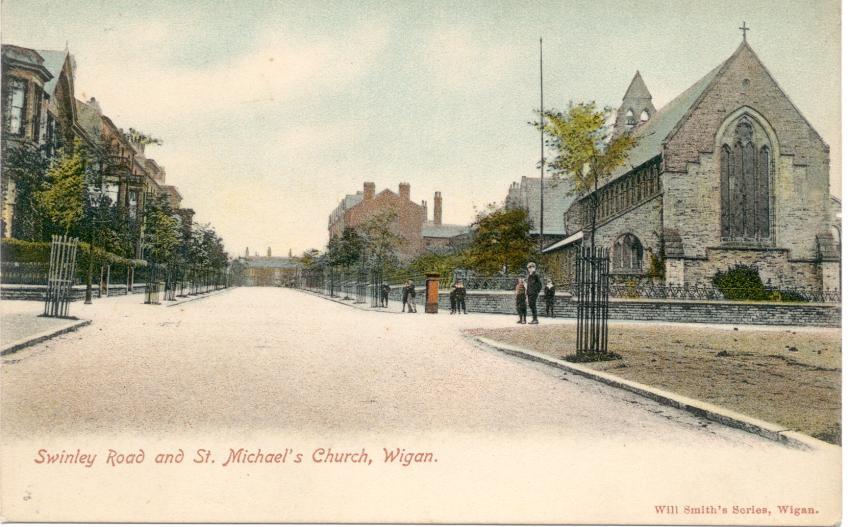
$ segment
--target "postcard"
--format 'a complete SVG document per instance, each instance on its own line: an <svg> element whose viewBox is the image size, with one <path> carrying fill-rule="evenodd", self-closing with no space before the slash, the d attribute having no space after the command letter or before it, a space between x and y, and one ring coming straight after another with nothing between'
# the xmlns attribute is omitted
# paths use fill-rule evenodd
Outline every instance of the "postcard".
<svg viewBox="0 0 850 527"><path fill-rule="evenodd" d="M841 521L841 285L842 187L840 2L769 1L407 2L5 0L2 4L2 202L0 232L0 519L17 522L84 522L834 525Z"/></svg>

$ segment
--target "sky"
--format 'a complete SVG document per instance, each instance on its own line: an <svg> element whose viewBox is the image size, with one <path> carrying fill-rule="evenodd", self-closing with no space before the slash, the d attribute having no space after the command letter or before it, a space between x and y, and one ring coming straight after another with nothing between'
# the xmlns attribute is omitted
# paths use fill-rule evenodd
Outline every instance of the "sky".
<svg viewBox="0 0 850 527"><path fill-rule="evenodd" d="M211 222L232 254L271 250L278 255L326 245L328 215L344 195L361 189L365 180L397 192L399 182L410 182L412 201L427 200L431 218L434 190L443 193L443 222L468 224L487 203L503 201L511 182L539 175L539 134L530 124L539 105L539 37L544 41L544 107L565 108L569 101L596 101L599 105L617 107L635 71L640 70L658 109L731 55L741 42L741 22L749 26L748 41L792 101L831 147L831 193L841 194L840 7L838 0L642 1L476 2L327 2L241 1L3 0L0 10L1 42L39 49L70 49L77 62L75 88L78 99L94 97L118 126L140 130L163 140L163 146L150 146L146 154L167 169L167 183L176 185L199 222Z"/></svg>

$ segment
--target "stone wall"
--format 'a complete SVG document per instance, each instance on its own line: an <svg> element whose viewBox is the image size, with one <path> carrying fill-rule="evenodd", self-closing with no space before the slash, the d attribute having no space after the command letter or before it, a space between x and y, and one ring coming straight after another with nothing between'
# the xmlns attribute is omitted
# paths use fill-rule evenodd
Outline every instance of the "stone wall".
<svg viewBox="0 0 850 527"><path fill-rule="evenodd" d="M816 262L797 261L789 260L787 250L734 250L707 248L708 259L683 260L685 285L710 285L714 274L718 271L724 271L738 264L748 265L757 269L762 280L766 285L769 280L771 286L790 289L808 288L821 290L820 264Z"/></svg>
<svg viewBox="0 0 850 527"><path fill-rule="evenodd" d="M611 319L618 320L652 321L720 324L841 327L841 306L833 304L803 303L738 302L628 299L613 299L609 304ZM512 292L494 291L468 291L466 297L467 310L471 313L515 314L515 300ZM568 295L556 295L555 308L556 317L576 318L576 303ZM448 313L450 309L449 291L440 291L439 306L441 312ZM391 300L401 301L401 287L393 287L390 296ZM424 306L424 288L417 288L416 303ZM538 302L538 311L542 314L545 306L542 296Z"/></svg>
<svg viewBox="0 0 850 527"><path fill-rule="evenodd" d="M28 285L2 284L0 287L0 300L21 300L44 301L47 287L43 285ZM72 288L71 295L71 301L83 300L85 297L85 285L77 285ZM109 290L109 296L118 296L127 294L127 287L124 285L110 285ZM145 284L140 284L136 283L133 288L133 294L143 293L145 289ZM98 295L98 288L94 285L92 293L94 299L100 298Z"/></svg>

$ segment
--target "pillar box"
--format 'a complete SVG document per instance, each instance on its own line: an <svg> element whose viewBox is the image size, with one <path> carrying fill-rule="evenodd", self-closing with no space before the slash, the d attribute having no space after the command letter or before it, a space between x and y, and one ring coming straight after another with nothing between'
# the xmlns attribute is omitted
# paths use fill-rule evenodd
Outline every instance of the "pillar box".
<svg viewBox="0 0 850 527"><path fill-rule="evenodd" d="M425 313L429 313L434 314L438 313L439 278L440 278L439 273L426 273L426 280Z"/></svg>

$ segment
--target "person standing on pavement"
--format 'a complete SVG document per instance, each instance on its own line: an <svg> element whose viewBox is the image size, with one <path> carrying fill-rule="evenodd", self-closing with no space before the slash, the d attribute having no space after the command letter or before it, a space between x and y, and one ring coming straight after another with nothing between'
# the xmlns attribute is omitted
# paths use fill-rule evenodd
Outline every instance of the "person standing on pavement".
<svg viewBox="0 0 850 527"><path fill-rule="evenodd" d="M544 289L545 309L545 315L550 317L554 317L554 309L555 291L555 287L551 279L547 279L546 285Z"/></svg>
<svg viewBox="0 0 850 527"><path fill-rule="evenodd" d="M467 314L466 304L465 303L466 291L462 281L458 281L455 286L457 307L457 312L459 315L462 309L463 314Z"/></svg>
<svg viewBox="0 0 850 527"><path fill-rule="evenodd" d="M408 301L410 290L410 282L408 279L405 283L402 289L402 312L406 312L408 305Z"/></svg>
<svg viewBox="0 0 850 527"><path fill-rule="evenodd" d="M522 324L526 323L527 310L526 303L526 289L524 280L522 278L518 278L515 288L515 296L516 308L519 319L516 323Z"/></svg>
<svg viewBox="0 0 850 527"><path fill-rule="evenodd" d="M384 283L381 287L381 307L388 307L388 299L390 291L390 288L388 284Z"/></svg>
<svg viewBox="0 0 850 527"><path fill-rule="evenodd" d="M540 277L536 272L536 264L533 262L529 262L527 266L528 274L526 287L528 299L528 307L530 308L532 315L532 320L529 324L538 324L537 313L537 298L542 289L542 285Z"/></svg>
<svg viewBox="0 0 850 527"><path fill-rule="evenodd" d="M417 311L415 301L416 294L415 287L412 282L408 280L408 292L407 296L408 312L416 313Z"/></svg>
<svg viewBox="0 0 850 527"><path fill-rule="evenodd" d="M455 314L455 313L457 309L457 288L455 283L455 287L453 287L449 295L451 310L450 314Z"/></svg>

